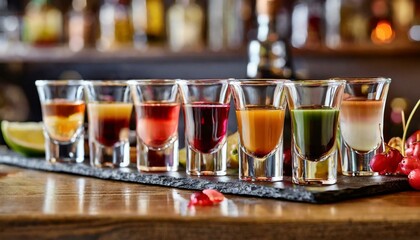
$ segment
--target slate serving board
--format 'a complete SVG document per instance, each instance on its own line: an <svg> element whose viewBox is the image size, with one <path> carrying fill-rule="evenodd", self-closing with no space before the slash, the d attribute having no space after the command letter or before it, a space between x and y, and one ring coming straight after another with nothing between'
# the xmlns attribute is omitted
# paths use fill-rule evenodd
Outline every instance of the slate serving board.
<svg viewBox="0 0 420 240"><path fill-rule="evenodd" d="M99 169L93 168L86 164L69 164L57 163L53 164L46 162L44 158L27 158L8 150L0 150L0 163L26 168L47 171L79 175L104 179L162 186L193 190L202 190L208 188L216 189L225 194L231 194L285 200L298 202L319 203L330 203L350 199L407 190L410 188L406 177L390 176L362 177L353 177L339 176L337 184L329 186L298 186L291 183L290 178L285 177L284 181L272 183L246 182L241 181L233 174L228 176L216 177L203 177L187 176L184 172L164 173L139 173L135 168L115 169Z"/></svg>

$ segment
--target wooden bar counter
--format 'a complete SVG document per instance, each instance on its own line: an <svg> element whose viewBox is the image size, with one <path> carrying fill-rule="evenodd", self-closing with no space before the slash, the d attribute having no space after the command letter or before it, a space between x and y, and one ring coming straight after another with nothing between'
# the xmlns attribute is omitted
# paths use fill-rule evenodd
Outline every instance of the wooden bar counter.
<svg viewBox="0 0 420 240"><path fill-rule="evenodd" d="M320 205L227 195L225 200L219 205L208 207L188 207L188 201L192 191L145 185L103 180L92 178L24 169L4 165L0 165L0 239L178 239L340 239L420 239L420 192L411 191Z"/></svg>

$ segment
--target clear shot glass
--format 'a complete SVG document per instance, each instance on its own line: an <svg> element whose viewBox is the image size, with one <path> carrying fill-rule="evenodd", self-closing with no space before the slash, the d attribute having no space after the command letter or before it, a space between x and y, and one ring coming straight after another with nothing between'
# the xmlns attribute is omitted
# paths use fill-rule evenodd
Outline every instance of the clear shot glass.
<svg viewBox="0 0 420 240"><path fill-rule="evenodd" d="M122 80L118 81L105 81L94 80L90 81L85 81L85 88L87 99L89 134L90 160L91 165L95 167L108 167L112 168L119 167L127 167L130 162L129 129L130 122L133 106L127 81Z"/></svg>
<svg viewBox="0 0 420 240"><path fill-rule="evenodd" d="M385 150L382 148L383 138L383 124L385 103L391 79L385 78L352 78L350 79L344 79L347 81L344 93L341 107L340 118L341 146L342 158L342 171L343 175L352 176L368 176L377 175L370 168L370 162L374 155Z"/></svg>
<svg viewBox="0 0 420 240"><path fill-rule="evenodd" d="M186 168L187 174L194 175L226 175L227 155L227 144L228 118L230 106L230 92L228 80L177 80L181 96L185 118L185 133L187 153Z"/></svg>
<svg viewBox="0 0 420 240"><path fill-rule="evenodd" d="M50 162L79 163L84 162L84 126L85 104L83 90L83 81L79 80L37 80L35 83L37 88L41 105L44 130L46 154L46 160Z"/></svg>
<svg viewBox="0 0 420 240"><path fill-rule="evenodd" d="M337 139L339 112L343 93L345 85L345 81L341 80L310 80L308 81L298 81L285 83L287 91L287 98L290 111L292 126L292 179L293 183L302 185L313 184L324 185L335 184L337 180L337 160L339 152L337 149Z"/></svg>
<svg viewBox="0 0 420 240"><path fill-rule="evenodd" d="M230 82L235 104L239 136L239 177L241 180L254 181L281 181L283 178L283 132L286 104L285 96L283 89L285 81L279 80L264 80L234 80Z"/></svg>
<svg viewBox="0 0 420 240"><path fill-rule="evenodd" d="M133 98L136 114L137 124L136 128L137 136L137 168L141 171L153 172L154 171L178 171L178 127L180 107L180 102L178 88L175 80L151 79L149 80L133 80L129 81Z"/></svg>

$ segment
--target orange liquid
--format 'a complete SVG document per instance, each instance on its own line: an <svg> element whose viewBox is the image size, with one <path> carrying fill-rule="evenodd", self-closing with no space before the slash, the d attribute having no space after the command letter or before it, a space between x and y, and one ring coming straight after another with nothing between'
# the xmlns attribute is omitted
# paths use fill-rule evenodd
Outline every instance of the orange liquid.
<svg viewBox="0 0 420 240"><path fill-rule="evenodd" d="M81 101L72 102L62 99L47 102L42 104L43 116L44 123L46 130L51 138L58 141L65 142L70 141L82 127L84 120L85 103Z"/></svg>
<svg viewBox="0 0 420 240"><path fill-rule="evenodd" d="M283 133L285 110L283 109L277 109L273 107L263 108L252 107L244 110L237 110L236 114L238 121L238 130L240 135L241 143L248 153L259 158L263 157L270 153L276 148L279 143Z"/></svg>

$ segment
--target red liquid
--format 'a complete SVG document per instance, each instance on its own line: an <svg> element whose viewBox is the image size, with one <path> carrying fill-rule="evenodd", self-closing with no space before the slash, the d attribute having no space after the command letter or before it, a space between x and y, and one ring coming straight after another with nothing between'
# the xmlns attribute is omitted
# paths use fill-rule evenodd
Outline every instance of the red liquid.
<svg viewBox="0 0 420 240"><path fill-rule="evenodd" d="M192 105L186 105L184 106L186 126L186 136L189 144L195 149L203 153L212 153L224 139L227 132L229 108L231 107L227 104L216 104L196 103Z"/></svg>
<svg viewBox="0 0 420 240"><path fill-rule="evenodd" d="M136 105L137 118L137 133L140 138L147 146L152 147L161 147L165 145L172 137L176 135L178 126L179 113L180 105L177 103L164 104L158 103L147 103L145 104Z"/></svg>
<svg viewBox="0 0 420 240"><path fill-rule="evenodd" d="M112 146L118 142L123 141L123 140L128 141L129 129L129 125L131 114L132 108L132 104L124 103L106 103L102 104L98 103L89 103L88 106L88 112L90 127L95 139L101 144L107 146Z"/></svg>

